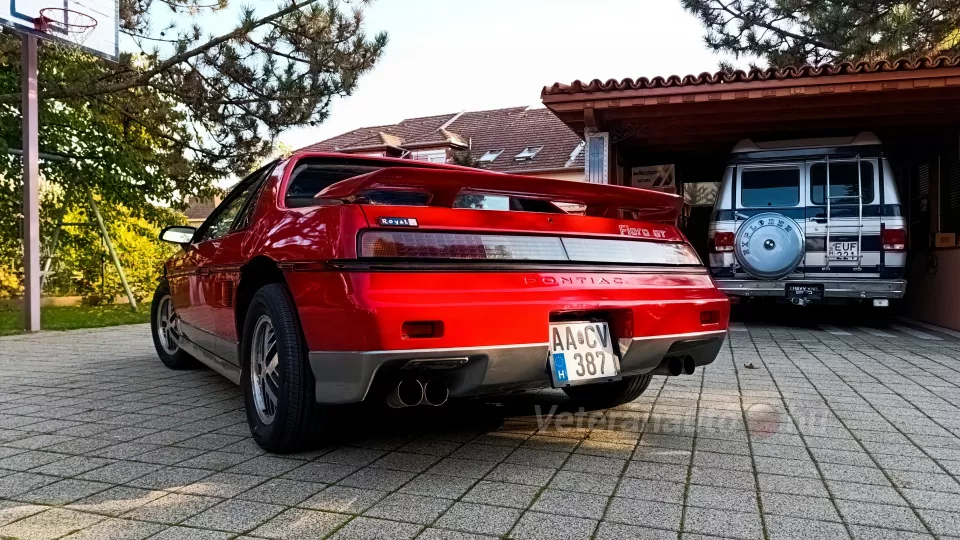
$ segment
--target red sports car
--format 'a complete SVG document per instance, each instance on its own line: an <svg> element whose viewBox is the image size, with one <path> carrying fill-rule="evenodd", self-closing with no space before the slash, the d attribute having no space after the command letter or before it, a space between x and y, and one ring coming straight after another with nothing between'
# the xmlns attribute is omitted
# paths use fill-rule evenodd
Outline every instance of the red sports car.
<svg viewBox="0 0 960 540"><path fill-rule="evenodd" d="M725 337L730 305L674 223L682 205L678 196L626 187L534 178L404 160L331 154L301 153L266 166L242 180L199 228L170 227L160 237L184 249L168 261L152 304L153 338L161 360L175 370L198 360L242 386L252 436L265 450L292 451L323 432L325 413L330 405L384 399L393 406L442 405L446 400L550 386L563 389L576 404L594 408L614 406L638 398L654 374L682 375L714 361Z"/></svg>

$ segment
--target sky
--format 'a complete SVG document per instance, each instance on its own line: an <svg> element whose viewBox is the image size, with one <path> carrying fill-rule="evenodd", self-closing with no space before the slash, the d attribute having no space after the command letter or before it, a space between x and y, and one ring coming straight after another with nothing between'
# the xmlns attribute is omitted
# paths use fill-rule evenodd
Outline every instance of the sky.
<svg viewBox="0 0 960 540"><path fill-rule="evenodd" d="M479 0L465 1L437 0L377 0L365 9L366 29L370 35L382 30L389 34L389 43L380 62L360 80L354 95L333 102L329 119L316 127L293 129L282 133L279 140L295 149L360 127L395 123L405 118L516 106L542 106L539 99L542 86L575 80L614 79L694 74L716 71L721 60L733 60L710 52L703 43L703 30L696 18L682 9L679 0ZM739 67L747 62L733 62Z"/></svg>

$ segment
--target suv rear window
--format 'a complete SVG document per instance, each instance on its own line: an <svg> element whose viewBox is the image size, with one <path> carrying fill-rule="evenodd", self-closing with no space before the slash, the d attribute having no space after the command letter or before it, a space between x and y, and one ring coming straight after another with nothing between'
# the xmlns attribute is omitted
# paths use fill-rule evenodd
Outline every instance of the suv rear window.
<svg viewBox="0 0 960 540"><path fill-rule="evenodd" d="M856 162L832 162L830 166L830 186L831 204L857 204L858 178ZM812 165L810 169L810 191L811 203L825 206L826 202L824 195L826 184L826 163L818 163ZM873 163L861 161L860 166L860 175L862 176L863 204L871 204L874 199L874 180ZM843 197L841 200L836 197Z"/></svg>
<svg viewBox="0 0 960 540"><path fill-rule="evenodd" d="M800 170L796 167L779 168L746 169L741 172L741 204L745 207L795 207L800 201Z"/></svg>

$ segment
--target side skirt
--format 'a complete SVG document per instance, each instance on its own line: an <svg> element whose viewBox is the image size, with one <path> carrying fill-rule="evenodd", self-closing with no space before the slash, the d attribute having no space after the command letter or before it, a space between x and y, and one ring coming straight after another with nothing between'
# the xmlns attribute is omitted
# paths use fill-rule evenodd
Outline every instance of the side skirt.
<svg viewBox="0 0 960 540"><path fill-rule="evenodd" d="M199 361L236 384L240 385L241 371L239 367L203 348L191 341L184 335L179 346L186 352L195 358Z"/></svg>

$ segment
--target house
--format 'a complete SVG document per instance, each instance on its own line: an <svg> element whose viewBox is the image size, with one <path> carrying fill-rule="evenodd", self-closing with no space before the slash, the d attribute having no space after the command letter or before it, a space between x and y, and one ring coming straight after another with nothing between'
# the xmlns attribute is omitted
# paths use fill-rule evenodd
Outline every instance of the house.
<svg viewBox="0 0 960 540"><path fill-rule="evenodd" d="M503 109L454 113L403 120L396 124L360 128L304 147L299 151L338 152L360 155L406 158L437 163L451 162L458 153L467 152L485 170L508 173L517 173L548 178L580 181L584 179L583 141L577 134L547 108L512 107ZM220 197L208 202L190 198L186 212L190 226L199 226L220 202Z"/></svg>
<svg viewBox="0 0 960 540"><path fill-rule="evenodd" d="M199 227L213 211L222 200L221 196L218 195L209 200L203 200L192 196L187 199L187 208L185 212L187 219L188 225L195 227Z"/></svg>
<svg viewBox="0 0 960 540"><path fill-rule="evenodd" d="M485 111L468 111L426 117L406 119L396 124L360 128L302 148L307 151L336 152L364 155L406 158L437 163L452 162L457 153L467 152L485 170L579 181L583 180L584 161L582 139L547 108L512 107Z"/></svg>

